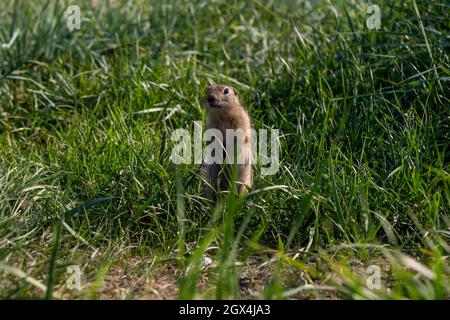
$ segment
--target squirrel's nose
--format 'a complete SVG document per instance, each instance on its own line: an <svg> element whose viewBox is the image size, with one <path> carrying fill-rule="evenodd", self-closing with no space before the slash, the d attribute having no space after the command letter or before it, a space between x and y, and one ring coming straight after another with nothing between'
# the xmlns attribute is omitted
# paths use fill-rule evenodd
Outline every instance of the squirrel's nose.
<svg viewBox="0 0 450 320"><path fill-rule="evenodd" d="M207 101L210 103L214 103L216 99L215 98L214 96L210 95L207 97Z"/></svg>

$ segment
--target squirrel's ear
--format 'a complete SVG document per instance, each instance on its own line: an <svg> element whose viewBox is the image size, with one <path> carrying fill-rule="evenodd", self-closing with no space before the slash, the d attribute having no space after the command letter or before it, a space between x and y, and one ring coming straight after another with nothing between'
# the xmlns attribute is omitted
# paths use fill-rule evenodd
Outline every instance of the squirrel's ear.
<svg viewBox="0 0 450 320"><path fill-rule="evenodd" d="M238 94L235 88L233 88L233 91L236 96L238 96Z"/></svg>

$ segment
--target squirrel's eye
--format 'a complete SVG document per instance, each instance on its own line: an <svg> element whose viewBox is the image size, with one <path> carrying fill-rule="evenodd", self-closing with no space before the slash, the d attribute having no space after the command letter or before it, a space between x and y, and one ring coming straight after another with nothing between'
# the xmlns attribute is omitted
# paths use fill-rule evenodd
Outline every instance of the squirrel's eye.
<svg viewBox="0 0 450 320"><path fill-rule="evenodd" d="M229 94L229 88L225 88L223 93L226 95Z"/></svg>

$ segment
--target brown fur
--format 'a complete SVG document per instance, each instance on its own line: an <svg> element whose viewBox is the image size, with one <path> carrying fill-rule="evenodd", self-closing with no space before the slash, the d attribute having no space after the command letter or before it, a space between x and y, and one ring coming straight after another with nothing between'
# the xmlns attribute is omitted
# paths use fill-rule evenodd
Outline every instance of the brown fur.
<svg viewBox="0 0 450 320"><path fill-rule="evenodd" d="M252 177L250 157L251 155L251 133L250 135L251 125L250 118L241 103L236 90L232 86L219 85L215 85L208 88L205 101L206 111L206 129L216 128L222 132L223 138L221 142L226 149L228 143L233 143L233 141L228 142L226 138L226 129L241 129L245 131L245 136L243 140L243 145L240 146L245 160L244 164L237 164L237 190L239 195L243 195L252 183ZM227 164L223 165L217 164L210 164L208 167L208 180L214 189L225 190L229 188L232 169L232 164Z"/></svg>

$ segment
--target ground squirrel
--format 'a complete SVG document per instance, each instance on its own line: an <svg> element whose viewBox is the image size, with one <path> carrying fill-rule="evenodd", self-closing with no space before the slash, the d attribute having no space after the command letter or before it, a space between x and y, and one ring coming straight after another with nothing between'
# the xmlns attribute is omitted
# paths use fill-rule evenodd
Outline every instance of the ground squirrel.
<svg viewBox="0 0 450 320"><path fill-rule="evenodd" d="M238 194L243 195L252 184L251 159L251 121L238 96L237 92L233 87L224 85L215 85L208 88L205 101L206 111L206 129L216 129L221 132L221 137L214 136L210 142L216 141L220 144L224 159L228 159L227 163L213 163L207 165L207 172L208 180L212 187L217 191L227 190L230 185L233 165L228 161L232 158L227 158L231 153L236 156L235 161L237 169L236 185ZM229 135L227 140L227 129L233 129L228 131L238 135L232 136Z"/></svg>

